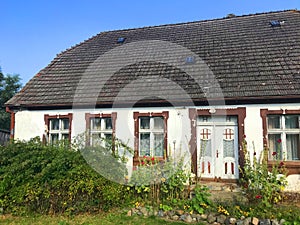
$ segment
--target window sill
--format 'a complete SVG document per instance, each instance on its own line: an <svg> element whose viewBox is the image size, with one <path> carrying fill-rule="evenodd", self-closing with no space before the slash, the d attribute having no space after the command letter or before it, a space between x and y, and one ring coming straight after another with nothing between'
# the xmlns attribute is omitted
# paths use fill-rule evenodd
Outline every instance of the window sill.
<svg viewBox="0 0 300 225"><path fill-rule="evenodd" d="M142 165L141 164L141 162L143 162L147 164L152 164L152 162L160 162L165 160L165 158L163 157L154 157L154 160L152 159L153 157L134 157L133 161L133 165L136 166Z"/></svg>
<svg viewBox="0 0 300 225"><path fill-rule="evenodd" d="M288 170L288 175L296 174L300 174L300 160L298 161L283 161L286 169ZM268 163L268 168L271 169L272 167L273 166L277 164L278 163L277 161L273 161L269 160Z"/></svg>

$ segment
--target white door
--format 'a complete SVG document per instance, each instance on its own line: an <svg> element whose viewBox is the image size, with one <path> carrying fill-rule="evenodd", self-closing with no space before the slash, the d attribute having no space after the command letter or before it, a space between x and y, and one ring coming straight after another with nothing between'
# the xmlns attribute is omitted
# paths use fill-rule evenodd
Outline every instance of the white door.
<svg viewBox="0 0 300 225"><path fill-rule="evenodd" d="M200 116L198 119L197 141L198 159L198 176L205 178L237 179L238 179L239 175L238 166L238 136L237 117L231 116L220 116L208 117Z"/></svg>

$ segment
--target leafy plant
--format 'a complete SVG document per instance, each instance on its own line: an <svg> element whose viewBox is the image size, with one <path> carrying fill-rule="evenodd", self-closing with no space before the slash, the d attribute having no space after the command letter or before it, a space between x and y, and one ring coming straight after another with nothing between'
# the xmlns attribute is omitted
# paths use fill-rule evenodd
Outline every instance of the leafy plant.
<svg viewBox="0 0 300 225"><path fill-rule="evenodd" d="M83 212L93 212L101 210L108 210L111 208L120 206L128 201L128 197L126 194L126 187L106 179L91 168L80 152L73 149L68 145L44 145L37 137L27 142L16 141L11 143L5 147L0 147L0 208L3 208L5 213L15 213L20 214L30 212L55 214L53 213L66 213L71 214Z"/></svg>
<svg viewBox="0 0 300 225"><path fill-rule="evenodd" d="M250 203L254 202L260 204L262 209L270 208L274 204L281 200L281 193L287 183L285 174L284 163L279 161L274 165L270 171L269 171L266 158L260 163L256 158L255 148L254 151L253 163L251 163L249 153L247 150L247 144L245 140L243 144L243 149L245 157L245 163L244 168L240 170L242 174L241 183L243 188ZM266 155L268 149L265 149L263 153L262 157ZM275 160L276 153L273 154Z"/></svg>
<svg viewBox="0 0 300 225"><path fill-rule="evenodd" d="M167 205L171 207L175 207L179 204L180 200L184 200L187 198L188 194L186 187L187 187L187 182L189 178L189 174L184 170L183 159L176 163L172 160L160 161L154 157L150 158L145 157L141 160L140 165L137 170L133 171L132 176L129 182L131 192L134 198L135 198L139 201L144 201L144 203L152 204L152 206Z"/></svg>
<svg viewBox="0 0 300 225"><path fill-rule="evenodd" d="M193 210L200 214L203 214L205 211L212 203L209 198L210 194L211 195L208 191L209 190L207 187L203 186L197 185L195 189L194 190L194 195L192 199L191 200L190 205Z"/></svg>

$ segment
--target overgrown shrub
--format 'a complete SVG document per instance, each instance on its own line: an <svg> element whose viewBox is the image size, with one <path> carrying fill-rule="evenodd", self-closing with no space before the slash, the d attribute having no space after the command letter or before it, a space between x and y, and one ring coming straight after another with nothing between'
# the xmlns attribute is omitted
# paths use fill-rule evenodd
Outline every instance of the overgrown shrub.
<svg viewBox="0 0 300 225"><path fill-rule="evenodd" d="M247 149L247 144L245 140L243 144L243 149L245 157L245 164L242 170L241 168L242 177L240 180L243 188L250 203L255 203L263 209L272 207L273 204L281 200L282 196L282 191L285 187L287 183L285 173L284 163L279 161L274 165L270 171L269 171L266 158L266 150L262 153L262 159L260 163L257 159L255 149L254 152L253 162L251 163L249 152ZM276 156L274 153L274 160L276 160Z"/></svg>
<svg viewBox="0 0 300 225"><path fill-rule="evenodd" d="M45 145L40 142L38 137L27 142L16 141L5 147L0 147L0 207L3 208L5 213L14 213L18 214L31 212L40 213L68 213L93 212L103 210L107 210L113 207L120 206L127 201L126 187L117 183L111 181L100 175L90 167L80 152L72 149L67 144L57 145Z"/></svg>
<svg viewBox="0 0 300 225"><path fill-rule="evenodd" d="M189 177L189 173L184 170L183 159L176 162L170 159L164 161L160 161L153 157L144 157L141 161L139 167L133 171L129 184L131 186L130 190L133 197L138 203L144 204L148 204L165 210L175 208L184 208L188 200L189 195L188 184Z"/></svg>

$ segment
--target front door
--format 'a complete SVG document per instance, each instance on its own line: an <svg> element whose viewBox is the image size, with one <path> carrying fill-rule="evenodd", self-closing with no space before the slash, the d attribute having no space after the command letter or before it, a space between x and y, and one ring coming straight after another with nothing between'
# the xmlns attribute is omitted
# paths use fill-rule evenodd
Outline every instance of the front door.
<svg viewBox="0 0 300 225"><path fill-rule="evenodd" d="M233 116L215 116L211 117L203 116L199 116L197 124L197 135L198 167L198 176L205 178L237 179L239 175L238 166L238 136L237 117Z"/></svg>

